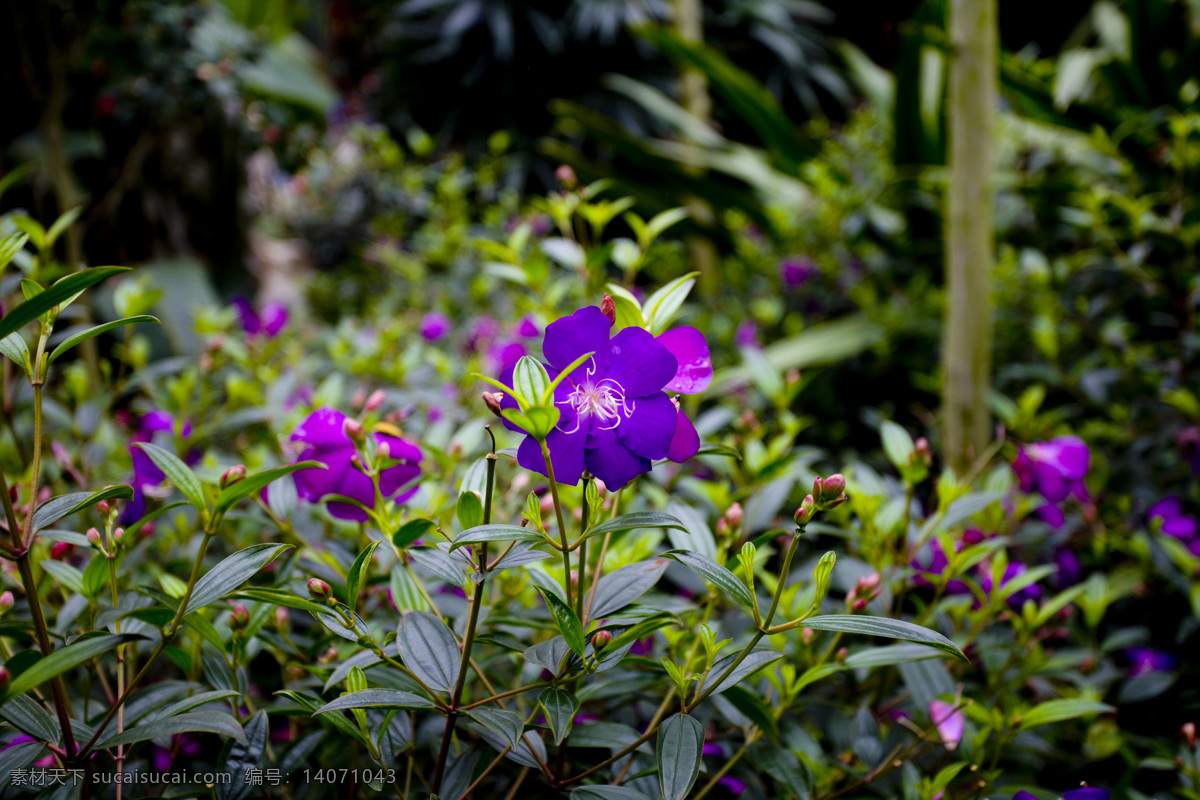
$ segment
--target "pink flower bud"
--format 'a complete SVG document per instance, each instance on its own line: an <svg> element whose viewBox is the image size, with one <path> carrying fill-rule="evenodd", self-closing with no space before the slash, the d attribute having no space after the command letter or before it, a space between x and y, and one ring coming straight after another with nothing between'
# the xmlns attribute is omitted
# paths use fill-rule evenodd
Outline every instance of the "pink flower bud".
<svg viewBox="0 0 1200 800"><path fill-rule="evenodd" d="M97 503L97 509L101 515L107 516L111 510L111 506L106 500L102 500Z"/></svg>
<svg viewBox="0 0 1200 800"><path fill-rule="evenodd" d="M812 495L808 495L794 514L794 521L798 527L803 528L811 520L815 507L815 503Z"/></svg>
<svg viewBox="0 0 1200 800"><path fill-rule="evenodd" d="M365 441L365 431L363 425L353 418L347 418L343 424L343 431L351 441L360 444Z"/></svg>
<svg viewBox="0 0 1200 800"><path fill-rule="evenodd" d="M365 411L370 412L380 408L383 404L386 398L386 392L382 389L377 389L368 396L363 407Z"/></svg>
<svg viewBox="0 0 1200 800"><path fill-rule="evenodd" d="M595 651L599 652L609 645L612 639L612 635L609 631L603 630L597 632L592 639L592 643Z"/></svg>
<svg viewBox="0 0 1200 800"><path fill-rule="evenodd" d="M287 631L290 626L290 615L286 607L278 606L275 611L275 624L278 630Z"/></svg>
<svg viewBox="0 0 1200 800"><path fill-rule="evenodd" d="M802 629L801 636L802 643L806 645L811 645L811 644L815 638L815 630L807 627Z"/></svg>
<svg viewBox="0 0 1200 800"><path fill-rule="evenodd" d="M616 316L615 302L610 295L606 293L601 301L600 308L602 314L610 320L610 324L615 324Z"/></svg>
<svg viewBox="0 0 1200 800"><path fill-rule="evenodd" d="M560 165L555 172L555 177L566 190L573 190L577 185L577 177L572 168L567 165Z"/></svg>
<svg viewBox="0 0 1200 800"><path fill-rule="evenodd" d="M310 595L314 600L325 601L329 600L332 596L332 590L329 584L318 578L313 577L307 583L307 588Z"/></svg>
<svg viewBox="0 0 1200 800"><path fill-rule="evenodd" d="M482 393L482 398L485 404L492 414L499 418L502 418L501 400L501 396L494 393L486 391Z"/></svg>
<svg viewBox="0 0 1200 800"><path fill-rule="evenodd" d="M122 527L117 527L113 532L113 537L114 541L121 541L125 535L125 531ZM150 527L149 525L146 527Z"/></svg>
<svg viewBox="0 0 1200 800"><path fill-rule="evenodd" d="M52 545L50 555L51 559L58 560L62 559L69 551L72 546L66 542L56 542Z"/></svg>
<svg viewBox="0 0 1200 800"><path fill-rule="evenodd" d="M242 464L238 464L227 469L222 475L219 482L220 488L223 489L244 479L247 473L246 467Z"/></svg>
<svg viewBox="0 0 1200 800"><path fill-rule="evenodd" d="M6 687L10 680L10 674L8 670L4 667L0 667L0 688Z"/></svg>
<svg viewBox="0 0 1200 800"><path fill-rule="evenodd" d="M728 521L731 528L736 529L740 526L744 516L744 511L741 503L733 502L726 511L724 516Z"/></svg>
<svg viewBox="0 0 1200 800"><path fill-rule="evenodd" d="M823 479L819 476L814 480L813 495L818 505L825 507L831 507L842 502L846 483L845 477L839 473L835 474Z"/></svg>
<svg viewBox="0 0 1200 800"><path fill-rule="evenodd" d="M94 527L88 529L85 535L88 542L95 547L100 545L101 540L101 536L98 530Z"/></svg>
<svg viewBox="0 0 1200 800"><path fill-rule="evenodd" d="M6 613L14 606L14 597L11 591L7 590L0 594L0 615Z"/></svg>
<svg viewBox="0 0 1200 800"><path fill-rule="evenodd" d="M1187 722L1180 728L1180 733L1186 745L1193 750L1197 749L1198 742L1197 727L1194 722Z"/></svg>
<svg viewBox="0 0 1200 800"><path fill-rule="evenodd" d="M238 604L232 611L230 619L231 628L240 629L247 627L250 622L250 615L248 610L243 604Z"/></svg>

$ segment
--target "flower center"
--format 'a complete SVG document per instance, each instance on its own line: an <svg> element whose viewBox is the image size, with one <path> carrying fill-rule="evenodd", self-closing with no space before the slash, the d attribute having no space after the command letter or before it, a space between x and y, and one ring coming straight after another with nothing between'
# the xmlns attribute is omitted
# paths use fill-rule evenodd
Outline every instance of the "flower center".
<svg viewBox="0 0 1200 800"><path fill-rule="evenodd" d="M635 408L635 404L626 400L624 388L616 381L609 379L594 382L590 379L578 384L566 399L558 402L568 406L576 412L575 426L570 430L562 431L566 433L573 433L577 431L584 420L598 420L602 430L610 430L617 427L623 419L629 419Z"/></svg>

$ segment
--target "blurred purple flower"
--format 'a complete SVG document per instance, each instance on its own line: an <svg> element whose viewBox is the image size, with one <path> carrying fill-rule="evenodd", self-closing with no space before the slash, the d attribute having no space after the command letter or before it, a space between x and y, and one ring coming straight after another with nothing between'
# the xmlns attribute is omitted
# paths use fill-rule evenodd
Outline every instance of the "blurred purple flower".
<svg viewBox="0 0 1200 800"><path fill-rule="evenodd" d="M740 779L727 775L720 778L718 783L725 787L727 791L738 796L746 791L747 785Z"/></svg>
<svg viewBox="0 0 1200 800"><path fill-rule="evenodd" d="M1063 800L1109 800L1110 794L1108 790L1086 786L1079 789L1065 791L1062 796ZM1036 796L1027 791L1021 790L1014 795L1013 800L1039 800Z"/></svg>
<svg viewBox="0 0 1200 800"><path fill-rule="evenodd" d="M236 297L231 303L238 312L241 324L245 332L249 335L263 334L268 338L274 338L286 326L289 316L288 308L279 302L271 302L265 305L260 312L255 310L251 303L243 297Z"/></svg>
<svg viewBox="0 0 1200 800"><path fill-rule="evenodd" d="M1060 548L1055 555L1054 560L1058 570L1055 576L1055 583L1058 589L1062 589L1078 584L1082 576L1082 566L1077 556L1069 548Z"/></svg>
<svg viewBox="0 0 1200 800"><path fill-rule="evenodd" d="M942 576L948 566L949 560L939 541L933 539L913 560L910 565L916 572L913 580L916 586L929 586L934 584L932 576ZM971 591L965 582L956 579L948 582L945 591L950 594L965 594ZM955 547L956 552L962 549L964 543L956 542Z"/></svg>
<svg viewBox="0 0 1200 800"><path fill-rule="evenodd" d="M172 740L172 744L170 748L153 745L152 750L152 765L156 772L165 772L171 768L173 761L173 750L189 762L199 755L202 745L196 736L189 734L176 734Z"/></svg>
<svg viewBox="0 0 1200 800"><path fill-rule="evenodd" d="M954 705L938 700L931 700L930 705L930 715L945 748L949 751L955 750L961 741L965 727L965 716L962 710L955 709Z"/></svg>
<svg viewBox="0 0 1200 800"><path fill-rule="evenodd" d="M820 272L819 268L814 261L806 256L795 256L784 259L779 265L779 274L785 286L790 289L796 289L806 284Z"/></svg>
<svg viewBox="0 0 1200 800"><path fill-rule="evenodd" d="M704 742L702 749L702 756L709 757L725 757L725 751L720 745L713 742Z"/></svg>
<svg viewBox="0 0 1200 800"><path fill-rule="evenodd" d="M1007 605L1016 610L1021 608L1026 600L1038 600L1043 594L1042 589L1035 583L1024 587L1007 598ZM1009 562L1000 581L1001 589L1010 582L1028 571L1027 565L1020 562ZM993 590L993 580L991 567L980 567L980 587L989 596Z"/></svg>
<svg viewBox="0 0 1200 800"><path fill-rule="evenodd" d="M1124 650L1124 655L1130 663L1129 671L1130 677L1136 677L1153 672L1165 672L1173 669L1179 664L1176 656L1166 651L1149 648L1128 648Z"/></svg>
<svg viewBox="0 0 1200 800"><path fill-rule="evenodd" d="M1152 505L1147 513L1148 519L1152 522L1157 519L1161 520L1161 532L1171 537L1183 540L1189 540L1196 536L1200 526L1195 518L1184 513L1181 500L1174 496L1169 496Z"/></svg>
<svg viewBox="0 0 1200 800"><path fill-rule="evenodd" d="M637 476L650 470L654 460L667 458L679 462L691 457L699 449L699 438L691 422L666 392L692 393L706 389L712 378L711 360L703 336L696 329L680 328L656 338L642 328L629 327L612 336L610 320L594 305L548 325L542 346L552 378L579 356L591 352L592 357L555 388L555 402L562 416L546 441L559 483L576 484L586 468L611 490L622 487ZM520 445L517 459L524 468L545 475L547 471L540 444L530 435ZM501 403L505 408L517 408L517 400L507 395ZM511 386L513 370L510 366L500 377ZM511 430L522 430L506 421Z"/></svg>
<svg viewBox="0 0 1200 800"><path fill-rule="evenodd" d="M475 319L469 328L466 340L466 348L471 351L478 351L492 342L500 333L500 323L489 317L480 317Z"/></svg>
<svg viewBox="0 0 1200 800"><path fill-rule="evenodd" d="M147 501L147 491L162 484L166 476L137 443L150 443L159 438L159 444L174 452L175 419L171 414L160 410L152 410L139 417L136 429L129 439L128 451L131 457L134 473L131 482L135 495L125 506L119 520L121 525L130 525L145 516ZM185 439L191 436L193 428L191 422L183 421L180 426L179 435ZM201 455L198 450L191 450L183 460L190 465L197 463Z"/></svg>
<svg viewBox="0 0 1200 800"><path fill-rule="evenodd" d="M501 372L512 367L523 357L528 354L527 348L522 342L512 339L503 339L494 343L488 348L486 369L490 372Z"/></svg>
<svg viewBox="0 0 1200 800"><path fill-rule="evenodd" d="M541 335L541 328L539 327L531 314L525 314L518 323L516 330L517 336L524 338L535 338Z"/></svg>
<svg viewBox="0 0 1200 800"><path fill-rule="evenodd" d="M442 338L450 331L452 324L451 320L445 315L439 312L429 312L422 319L419 327L419 331L422 337L428 341L436 341Z"/></svg>
<svg viewBox="0 0 1200 800"><path fill-rule="evenodd" d="M1089 468L1090 454L1088 446L1076 436L1063 436L1044 442L1031 444L1021 449L1013 466L1023 492L1040 494L1048 503L1057 504L1073 494L1082 501L1087 501L1087 491L1083 481Z"/></svg>
<svg viewBox="0 0 1200 800"><path fill-rule="evenodd" d="M744 319L738 326L735 333L735 342L739 347L760 349L761 345L758 339L758 326L752 319Z"/></svg>
<svg viewBox="0 0 1200 800"><path fill-rule="evenodd" d="M354 444L344 430L345 414L325 406L311 413L291 435L291 440L306 444L297 461L316 460L325 464L327 469L303 469L293 473L298 495L308 502L315 503L332 494L348 497L369 508L374 508L375 492L371 478L351 463L356 453ZM379 490L385 498L393 497L404 486L419 476L422 455L417 445L399 437L377 431L372 434L378 445L388 445L390 458L403 462L383 470L379 477ZM366 521L368 517L364 510L352 504L334 501L328 504L329 513L340 519ZM417 490L413 488L395 497L397 503L407 500Z"/></svg>

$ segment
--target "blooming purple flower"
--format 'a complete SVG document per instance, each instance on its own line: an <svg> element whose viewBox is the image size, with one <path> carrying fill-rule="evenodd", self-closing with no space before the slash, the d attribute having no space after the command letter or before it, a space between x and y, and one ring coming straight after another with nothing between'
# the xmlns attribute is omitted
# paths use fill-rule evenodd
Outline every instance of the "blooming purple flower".
<svg viewBox="0 0 1200 800"><path fill-rule="evenodd" d="M120 518L120 525L130 525L145 516L148 491L162 484L166 477L164 473L136 443L152 442L156 439L172 439L175 431L175 419L171 414L160 410L151 410L139 418L135 432L131 435L128 447L132 462L134 474L131 483L135 495L125 506ZM191 422L183 421L180 427L180 435L185 439L192 434ZM200 459L199 450L187 453L185 462L192 466ZM174 446L168 446L168 450L174 450Z"/></svg>
<svg viewBox="0 0 1200 800"><path fill-rule="evenodd" d="M436 341L442 338L450 331L452 324L450 319L445 315L439 312L430 312L423 317L419 327L419 331L422 337L428 341Z"/></svg>
<svg viewBox="0 0 1200 800"><path fill-rule="evenodd" d="M1058 570L1055 576L1055 583L1060 590L1077 584L1082 577L1082 566L1077 556L1069 548L1061 548L1056 552L1054 560Z"/></svg>
<svg viewBox="0 0 1200 800"><path fill-rule="evenodd" d="M1111 794L1109 790L1085 786L1081 788L1064 792L1062 796L1064 800L1109 800ZM1038 800L1037 797L1029 792L1023 790L1018 792L1014 795L1013 800Z"/></svg>
<svg viewBox="0 0 1200 800"><path fill-rule="evenodd" d="M555 390L555 402L562 415L546 440L558 482L577 483L586 468L611 490L621 487L638 475L649 471L654 460L667 458L681 463L699 449L699 438L691 422L667 392L693 393L705 390L712 380L711 358L702 334L693 328L677 328L656 338L642 328L628 327L612 336L610 320L594 305L547 325L542 347L552 378L582 354L593 353L592 357L568 376ZM518 449L519 464L545 476L546 468L540 444L530 435ZM505 396L502 406L516 409L516 399ZM513 368L502 373L502 380L511 386Z"/></svg>
<svg viewBox="0 0 1200 800"><path fill-rule="evenodd" d="M271 302L265 305L259 313L244 297L238 297L233 300L232 304L238 312L242 327L247 334L252 335L262 334L269 338L274 338L287 323L289 315L287 307L278 302Z"/></svg>
<svg viewBox="0 0 1200 800"><path fill-rule="evenodd" d="M1123 653L1130 663L1130 677L1136 677L1153 672L1165 672L1174 669L1178 662L1177 657L1166 651L1149 648L1126 648Z"/></svg>
<svg viewBox="0 0 1200 800"><path fill-rule="evenodd" d="M313 460L323 462L328 469L311 468L296 471L293 475L299 497L314 504L327 495L339 495L350 498L368 508L374 508L375 492L371 478L353 464L352 459L356 452L354 444L344 430L345 414L325 406L311 413L291 436L291 440L307 445L297 460ZM394 435L377 431L372 434L378 445L388 445L390 458L403 462L383 470L379 477L379 489L385 499L395 496L395 502L404 502L415 492L415 488L396 496L400 489L419 476L422 454L416 444ZM329 513L341 520L367 521L367 515L363 509L348 503L333 501L328 504Z"/></svg>
<svg viewBox="0 0 1200 800"><path fill-rule="evenodd" d="M1083 481L1089 467L1090 454L1087 445L1077 437L1063 435L1047 442L1035 443L1022 448L1013 467L1018 477L1022 491L1027 493L1038 492L1048 503L1057 504L1073 494L1081 500L1087 500L1087 491Z"/></svg>
<svg viewBox="0 0 1200 800"><path fill-rule="evenodd" d="M780 277L787 288L796 289L807 283L820 272L819 268L813 260L805 256L798 256L785 259L779 263Z"/></svg>
<svg viewBox="0 0 1200 800"><path fill-rule="evenodd" d="M965 716L962 710L955 709L954 705L938 700L931 700L930 705L930 715L945 748L949 751L955 750L960 742L964 733L965 725Z"/></svg>
<svg viewBox="0 0 1200 800"><path fill-rule="evenodd" d="M1034 583L1022 588L1007 598L1007 604L1014 609L1020 609L1026 600L1038 600L1043 594L1042 589ZM1028 568L1023 562L1010 562L1007 566L1000 582L1001 588L1007 585L1010 581L1027 572ZM980 570L980 587L986 594L991 595L993 588L992 569L983 566Z"/></svg>
<svg viewBox="0 0 1200 800"><path fill-rule="evenodd" d="M1184 513L1181 500L1174 496L1169 496L1152 505L1146 514L1150 521L1161 520L1161 532L1171 537L1183 540L1189 540L1196 536L1200 526L1195 518Z"/></svg>

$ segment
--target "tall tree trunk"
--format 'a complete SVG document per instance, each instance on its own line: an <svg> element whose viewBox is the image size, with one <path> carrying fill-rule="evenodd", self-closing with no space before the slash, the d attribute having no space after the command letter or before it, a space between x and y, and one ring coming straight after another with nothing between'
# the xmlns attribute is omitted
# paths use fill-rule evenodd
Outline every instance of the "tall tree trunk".
<svg viewBox="0 0 1200 800"><path fill-rule="evenodd" d="M993 338L992 270L993 256L993 186L991 181L995 109L997 97L997 59L998 37L996 0L948 0L950 53L948 118L950 177L946 200L946 311L943 338L943 454L947 463L961 476L987 447L992 436L988 406Z"/></svg>

